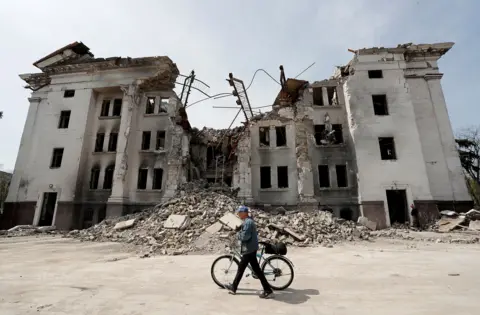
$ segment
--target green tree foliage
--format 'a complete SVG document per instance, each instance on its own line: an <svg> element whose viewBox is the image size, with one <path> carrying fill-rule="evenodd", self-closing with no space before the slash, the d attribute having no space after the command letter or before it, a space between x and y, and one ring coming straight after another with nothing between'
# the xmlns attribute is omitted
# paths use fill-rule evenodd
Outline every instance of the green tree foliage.
<svg viewBox="0 0 480 315"><path fill-rule="evenodd" d="M456 141L461 162L466 177L466 181L472 198L477 206L480 206L480 126L476 127L472 127L464 129L458 134Z"/></svg>

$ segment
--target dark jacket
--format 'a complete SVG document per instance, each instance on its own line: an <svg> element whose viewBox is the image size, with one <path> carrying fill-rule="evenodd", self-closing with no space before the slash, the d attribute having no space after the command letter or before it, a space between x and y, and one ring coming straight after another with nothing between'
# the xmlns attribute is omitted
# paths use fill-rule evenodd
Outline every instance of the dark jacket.
<svg viewBox="0 0 480 315"><path fill-rule="evenodd" d="M258 238L256 226L254 221L250 218L246 218L242 224L241 229L238 234L237 237L238 240L241 241L241 253L244 254L255 252L258 250Z"/></svg>

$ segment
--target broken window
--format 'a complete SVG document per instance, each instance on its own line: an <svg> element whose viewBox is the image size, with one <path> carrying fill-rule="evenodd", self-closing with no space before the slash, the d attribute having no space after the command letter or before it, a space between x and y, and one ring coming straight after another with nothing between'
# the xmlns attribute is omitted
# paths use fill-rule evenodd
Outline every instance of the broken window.
<svg viewBox="0 0 480 315"><path fill-rule="evenodd" d="M165 138L166 134L165 131L157 131L156 140L156 144L155 149L158 150L164 150L165 146Z"/></svg>
<svg viewBox="0 0 480 315"><path fill-rule="evenodd" d="M323 95L323 91L322 87L316 87L318 88L313 88L313 105L320 106L324 106Z"/></svg>
<svg viewBox="0 0 480 315"><path fill-rule="evenodd" d="M100 168L96 167L93 167L91 170L89 187L91 188L89 189L97 189L98 187L100 171Z"/></svg>
<svg viewBox="0 0 480 315"><path fill-rule="evenodd" d="M142 139L141 150L149 150L150 148L151 132L149 131L144 131L142 135Z"/></svg>
<svg viewBox="0 0 480 315"><path fill-rule="evenodd" d="M277 169L277 180L278 188L288 188L289 184L288 175L288 166L278 166Z"/></svg>
<svg viewBox="0 0 480 315"><path fill-rule="evenodd" d="M118 133L110 133L108 148L108 152L115 152L117 147L118 135Z"/></svg>
<svg viewBox="0 0 480 315"><path fill-rule="evenodd" d="M61 111L60 116L58 127L60 129L67 129L69 125L70 116L71 112L70 110L64 110L66 111Z"/></svg>
<svg viewBox="0 0 480 315"><path fill-rule="evenodd" d="M330 105L337 105L338 103L336 88L337 87L327 87L327 93L329 104Z"/></svg>
<svg viewBox="0 0 480 315"><path fill-rule="evenodd" d="M318 166L319 180L319 186L322 188L326 188L330 187L329 166L328 168L328 165L320 165Z"/></svg>
<svg viewBox="0 0 480 315"><path fill-rule="evenodd" d="M259 130L259 134L260 146L269 146L269 128L267 127L260 127Z"/></svg>
<svg viewBox="0 0 480 315"><path fill-rule="evenodd" d="M122 103L122 99L114 99L113 107L112 116L117 116L117 117L121 116Z"/></svg>
<svg viewBox="0 0 480 315"><path fill-rule="evenodd" d="M104 178L103 189L112 189L113 183L113 178L115 165L109 165L105 170Z"/></svg>
<svg viewBox="0 0 480 315"><path fill-rule="evenodd" d="M276 130L276 143L277 147L285 146L287 145L286 128L285 126L280 126L275 128Z"/></svg>
<svg viewBox="0 0 480 315"><path fill-rule="evenodd" d="M147 183L148 173L148 169L146 168L140 168L138 174L137 189L142 189L140 190L146 189Z"/></svg>
<svg viewBox="0 0 480 315"><path fill-rule="evenodd" d="M103 151L103 147L105 135L104 133L97 133L96 138L95 147L94 152L101 152Z"/></svg>
<svg viewBox="0 0 480 315"><path fill-rule="evenodd" d="M63 158L64 148L54 148L53 151L50 168L60 168L61 166L62 160Z"/></svg>
<svg viewBox="0 0 480 315"><path fill-rule="evenodd" d="M348 183L347 170L346 165L336 165L337 187L348 187Z"/></svg>
<svg viewBox="0 0 480 315"><path fill-rule="evenodd" d="M369 70L368 73L368 77L371 79L376 79L383 78L383 74L382 70Z"/></svg>
<svg viewBox="0 0 480 315"><path fill-rule="evenodd" d="M314 133L316 144L319 145L323 144L322 141L323 137L324 139L325 131L325 125L315 125L314 128L315 135Z"/></svg>
<svg viewBox="0 0 480 315"><path fill-rule="evenodd" d="M340 124L332 124L332 128L334 132L334 139L335 139L334 143L337 144L341 144L344 142L343 138L343 134L342 125Z"/></svg>
<svg viewBox="0 0 480 315"><path fill-rule="evenodd" d="M103 100L101 110L100 116L105 117L109 115L110 100Z"/></svg>
<svg viewBox="0 0 480 315"><path fill-rule="evenodd" d="M159 111L159 113L167 113L168 108L169 98L160 98Z"/></svg>
<svg viewBox="0 0 480 315"><path fill-rule="evenodd" d="M379 144L381 155L381 159L384 160L396 160L396 154L395 149L394 138L392 137L382 137L380 138L379 139Z"/></svg>
<svg viewBox="0 0 480 315"><path fill-rule="evenodd" d="M64 98L70 98L74 97L75 93L75 90L65 90L64 93Z"/></svg>
<svg viewBox="0 0 480 315"><path fill-rule="evenodd" d="M374 114L377 115L388 115L387 96L384 94L380 95L372 95L372 100L374 108Z"/></svg>
<svg viewBox="0 0 480 315"><path fill-rule="evenodd" d="M263 167L260 167L260 188L264 189L269 188L271 188L271 168L267 166Z"/></svg>
<svg viewBox="0 0 480 315"><path fill-rule="evenodd" d="M155 97L149 97L147 98L146 109L145 114L152 114L154 113L155 103Z"/></svg>
<svg viewBox="0 0 480 315"><path fill-rule="evenodd" d="M153 178L152 189L157 190L158 190L162 189L163 173L163 169L159 168L155 168L154 171Z"/></svg>

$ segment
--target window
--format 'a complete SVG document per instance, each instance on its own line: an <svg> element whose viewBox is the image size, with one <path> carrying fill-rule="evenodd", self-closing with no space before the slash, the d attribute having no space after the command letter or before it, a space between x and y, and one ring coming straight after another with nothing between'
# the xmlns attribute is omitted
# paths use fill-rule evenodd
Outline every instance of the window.
<svg viewBox="0 0 480 315"><path fill-rule="evenodd" d="M105 117L109 115L110 101L111 100L103 100L101 110L100 116Z"/></svg>
<svg viewBox="0 0 480 315"><path fill-rule="evenodd" d="M67 111L61 111L60 113L60 117L58 127L60 129L67 129L69 125L70 116L71 112L70 110L65 110Z"/></svg>
<svg viewBox="0 0 480 315"><path fill-rule="evenodd" d="M113 108L112 116L117 116L117 117L121 116L122 103L122 99L114 99Z"/></svg>
<svg viewBox="0 0 480 315"><path fill-rule="evenodd" d="M278 126L280 127L275 127L276 131L276 143L277 147L286 146L287 144L286 131L286 127L284 126Z"/></svg>
<svg viewBox="0 0 480 315"><path fill-rule="evenodd" d="M396 153L395 149L394 138L392 137L382 137L380 138L379 139L379 144L381 155L381 159L384 160L396 160Z"/></svg>
<svg viewBox="0 0 480 315"><path fill-rule="evenodd" d="M96 189L98 188L98 184L99 180L100 170L98 167L91 168L90 181L89 185L90 189Z"/></svg>
<svg viewBox="0 0 480 315"><path fill-rule="evenodd" d="M332 128L334 132L335 142L335 144L341 144L344 142L343 138L343 134L342 125L340 124L332 124Z"/></svg>
<svg viewBox="0 0 480 315"><path fill-rule="evenodd" d="M142 190L146 189L147 184L148 170L147 168L140 168L138 173L137 188Z"/></svg>
<svg viewBox="0 0 480 315"><path fill-rule="evenodd" d="M263 167L260 167L260 188L264 189L267 188L271 188L271 168L267 166Z"/></svg>
<svg viewBox="0 0 480 315"><path fill-rule="evenodd" d="M165 149L165 131L157 131L156 142L155 150L161 150Z"/></svg>
<svg viewBox="0 0 480 315"><path fill-rule="evenodd" d="M267 127L260 127L259 130L259 136L260 146L269 146L269 128Z"/></svg>
<svg viewBox="0 0 480 315"><path fill-rule="evenodd" d="M154 113L155 103L155 97L147 97L146 109L145 114L152 114Z"/></svg>
<svg viewBox="0 0 480 315"><path fill-rule="evenodd" d="M62 160L63 158L64 148L54 148L53 151L50 168L60 168L61 166Z"/></svg>
<svg viewBox="0 0 480 315"><path fill-rule="evenodd" d="M150 131L144 131L142 135L142 139L141 150L148 150L150 149L150 145L151 133Z"/></svg>
<svg viewBox="0 0 480 315"><path fill-rule="evenodd" d="M162 189L163 171L164 170L160 168L156 168L154 169L154 173L153 180L152 189L157 190L158 190Z"/></svg>
<svg viewBox="0 0 480 315"><path fill-rule="evenodd" d="M159 113L167 113L168 108L168 104L169 100L168 98L161 98L160 100L159 109Z"/></svg>
<svg viewBox="0 0 480 315"><path fill-rule="evenodd" d="M64 98L70 98L74 97L75 93L75 90L65 90L64 93Z"/></svg>
<svg viewBox="0 0 480 315"><path fill-rule="evenodd" d="M118 133L110 133L108 148L108 151L111 152L115 152L117 147L118 135Z"/></svg>
<svg viewBox="0 0 480 315"><path fill-rule="evenodd" d="M103 151L103 147L105 135L104 133L97 133L96 138L95 147L94 152L101 152Z"/></svg>
<svg viewBox="0 0 480 315"><path fill-rule="evenodd" d="M289 185L288 180L288 167L286 166L278 166L277 169L277 180L278 188L288 188Z"/></svg>
<svg viewBox="0 0 480 315"><path fill-rule="evenodd" d="M346 165L336 165L337 187L348 187L348 181Z"/></svg>
<svg viewBox="0 0 480 315"><path fill-rule="evenodd" d="M382 70L369 70L368 73L368 77L371 79L378 79L383 78L383 74Z"/></svg>
<svg viewBox="0 0 480 315"><path fill-rule="evenodd" d="M113 178L115 165L109 165L105 170L104 178L103 189L112 189L113 183Z"/></svg>
<svg viewBox="0 0 480 315"><path fill-rule="evenodd" d="M329 104L330 105L337 105L338 103L337 95L336 91L336 87L327 87L327 93Z"/></svg>
<svg viewBox="0 0 480 315"><path fill-rule="evenodd" d="M385 94L381 95L372 95L372 100L374 108L374 114L383 116L384 115L388 115L387 97L386 96Z"/></svg>
<svg viewBox="0 0 480 315"><path fill-rule="evenodd" d="M322 140L324 137L325 129L325 125L315 125L314 128L315 135L314 133L316 144L319 145L323 144L322 141Z"/></svg>
<svg viewBox="0 0 480 315"><path fill-rule="evenodd" d="M329 170L328 165L320 165L318 166L319 180L319 186L322 188L326 188L330 187L330 185Z"/></svg>
<svg viewBox="0 0 480 315"><path fill-rule="evenodd" d="M322 87L316 87L318 88L313 88L313 105L322 106L324 106L323 95L323 91Z"/></svg>

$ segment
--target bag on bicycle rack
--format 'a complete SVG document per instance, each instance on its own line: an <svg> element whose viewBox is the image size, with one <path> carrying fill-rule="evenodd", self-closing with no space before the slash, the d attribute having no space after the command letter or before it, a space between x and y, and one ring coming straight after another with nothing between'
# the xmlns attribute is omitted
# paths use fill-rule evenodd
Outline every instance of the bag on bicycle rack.
<svg viewBox="0 0 480 315"><path fill-rule="evenodd" d="M270 244L265 245L265 253L268 254L286 255L287 253L287 249L286 244L281 242L278 242L274 244Z"/></svg>

